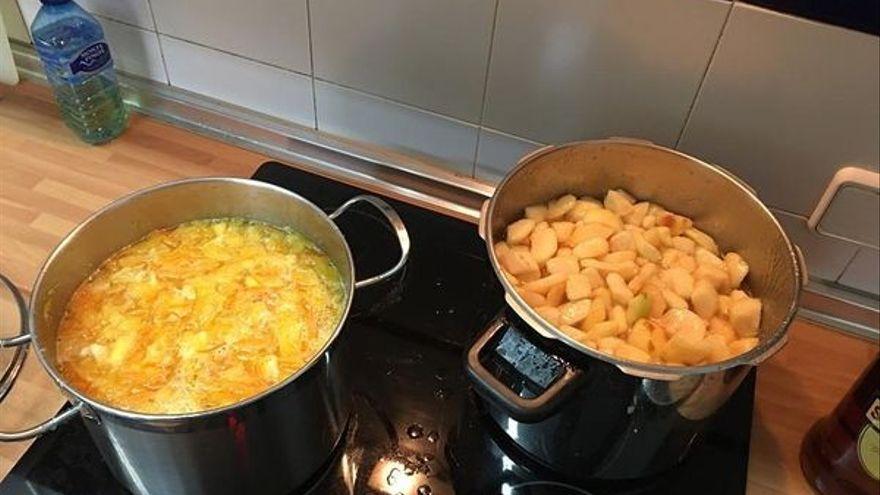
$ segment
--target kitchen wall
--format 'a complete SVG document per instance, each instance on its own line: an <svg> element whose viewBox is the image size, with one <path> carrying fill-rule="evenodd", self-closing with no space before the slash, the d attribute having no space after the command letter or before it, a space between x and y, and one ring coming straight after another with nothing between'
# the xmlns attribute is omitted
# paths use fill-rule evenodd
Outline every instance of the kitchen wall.
<svg viewBox="0 0 880 495"><path fill-rule="evenodd" d="M336 135L389 147L433 162L456 173L492 182L504 175L521 155L543 144L612 136L634 136L685 151L726 167L751 183L805 252L812 276L874 295L880 293L880 254L875 248L816 234L805 223L835 171L848 164L876 171L880 162L880 44L876 35L820 23L738 2L711 0L363 0L187 0L80 0L80 4L100 17L121 70ZM876 193L843 216L863 220L866 229L879 222ZM17 0L28 24L39 6L37 0Z"/></svg>

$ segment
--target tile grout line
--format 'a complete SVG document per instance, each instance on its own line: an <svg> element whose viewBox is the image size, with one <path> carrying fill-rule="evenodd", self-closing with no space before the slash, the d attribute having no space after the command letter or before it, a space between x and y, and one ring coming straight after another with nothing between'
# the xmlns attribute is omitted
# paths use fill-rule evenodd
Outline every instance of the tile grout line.
<svg viewBox="0 0 880 495"><path fill-rule="evenodd" d="M312 93L313 113L314 129L318 131L318 122L317 99L315 77L314 50L312 31L311 11L310 6L311 0L306 0L307 28L308 37L310 69L311 73L310 78Z"/></svg>
<svg viewBox="0 0 880 495"><path fill-rule="evenodd" d="M711 69L714 63L724 35L729 25L730 21L736 2L731 2L723 22L717 39L711 53L701 78L694 96L689 107L681 129L674 145L674 149L678 150L680 146L690 122L704 88Z"/></svg>
<svg viewBox="0 0 880 495"><path fill-rule="evenodd" d="M839 283L843 276L849 268L855 261L862 249L862 247L858 247L855 251L852 256L846 264L841 270L839 274L835 277L834 282Z"/></svg>
<svg viewBox="0 0 880 495"><path fill-rule="evenodd" d="M325 83L344 90L356 93L360 95L379 100L386 103L390 103L407 109L427 114L433 117L436 117L451 121L457 124L475 128L479 128L478 124L447 115L422 107L409 103L401 101L357 88L334 81L315 76L315 81Z"/></svg>
<svg viewBox="0 0 880 495"><path fill-rule="evenodd" d="M100 13L90 11L86 11L90 14L98 18L106 20L120 24L140 30L155 33L157 33L157 29L146 28L137 24L136 24ZM151 21L152 19L155 27L155 20L152 16L152 10L150 10L151 16Z"/></svg>
<svg viewBox="0 0 880 495"><path fill-rule="evenodd" d="M340 88L373 98L377 99L434 116L452 121L459 124L475 127L479 127L477 124L455 117L439 113L429 109L350 86L335 81L324 79L313 74L309 74L236 53L169 34L156 32L161 37L165 37L209 50L215 51L220 53L293 74L312 79L317 82L324 82Z"/></svg>
<svg viewBox="0 0 880 495"><path fill-rule="evenodd" d="M322 82L369 97L392 103L409 109L425 113L435 117L446 119L462 125L480 128L480 124L449 115L446 115L430 109L358 88L339 82L321 78L314 74L313 55L310 53L310 62L313 74L304 73L293 69L250 57L246 55L233 52L174 35L149 29L98 14L94 14L102 18L141 30L156 34L159 40L164 66L164 50L162 49L161 38L164 37L234 57L308 78L314 82ZM529 139L510 134L511 136L524 140ZM311 32L309 38L310 51L312 46ZM316 90L312 98L316 101ZM310 18L308 22L310 27Z"/></svg>
<svg viewBox="0 0 880 495"><path fill-rule="evenodd" d="M165 75L166 84L171 85L170 78L170 74L165 57L164 50L162 43L161 36L159 35L158 26L154 12L151 4L151 0L145 0L147 4L153 24L154 29L153 33L156 37L163 68Z"/></svg>
<svg viewBox="0 0 880 495"><path fill-rule="evenodd" d="M249 61L258 64L305 77L309 77L312 75L272 63L257 59L244 55L219 48L177 36L166 33L157 32L158 35L189 44L202 48L214 51L237 58Z"/></svg>
<svg viewBox="0 0 880 495"><path fill-rule="evenodd" d="M477 127L477 137L475 146L471 177L476 177L477 162L478 158L482 135L483 121L485 114L488 89L488 82L494 45L494 41L500 3L500 0L495 0L492 24L490 30L486 69L485 69L480 113L478 117Z"/></svg>

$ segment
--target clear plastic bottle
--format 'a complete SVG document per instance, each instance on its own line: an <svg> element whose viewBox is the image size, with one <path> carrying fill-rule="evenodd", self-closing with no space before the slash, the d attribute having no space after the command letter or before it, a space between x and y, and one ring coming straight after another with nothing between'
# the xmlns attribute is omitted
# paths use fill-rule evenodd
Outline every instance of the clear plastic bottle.
<svg viewBox="0 0 880 495"><path fill-rule="evenodd" d="M108 46L104 38L103 30L96 19L71 0L41 0L42 5L31 26L32 37L66 124L88 143L95 144L106 142L118 136L126 128L127 114L121 96Z"/></svg>

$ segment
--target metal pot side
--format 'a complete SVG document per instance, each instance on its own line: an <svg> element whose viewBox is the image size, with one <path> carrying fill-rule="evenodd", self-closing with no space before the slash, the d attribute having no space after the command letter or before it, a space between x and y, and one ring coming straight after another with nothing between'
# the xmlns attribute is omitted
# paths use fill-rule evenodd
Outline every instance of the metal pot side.
<svg viewBox="0 0 880 495"><path fill-rule="evenodd" d="M793 319L798 304L803 275L796 250L775 218L748 186L722 169L676 151L642 141L614 138L605 140L579 142L543 148L523 158L498 186L485 211L481 222L490 260L513 308L540 333L560 340L590 356L617 364L624 372L649 378L674 379L684 375L714 372L745 364L757 364L771 355L784 344L787 328ZM504 237L506 225L522 217L523 208L569 193L602 198L608 189L622 188L640 199L654 202L693 219L696 227L713 236L724 251L736 251L748 261L751 269L746 282L751 293L763 301L763 314L759 333L760 343L754 350L726 361L702 366L677 367L621 361L583 345L546 322L524 302L502 274L492 246Z"/></svg>
<svg viewBox="0 0 880 495"><path fill-rule="evenodd" d="M349 312L354 289L388 279L403 267L409 252L409 237L398 215L382 200L369 196L356 196L328 215L297 194L263 182L234 178L202 178L165 183L121 198L91 216L68 235L47 259L34 285L29 307L29 334L4 341L4 345L21 345L30 340L42 365L70 398L74 407L39 426L18 432L0 432L0 440L13 441L35 437L80 412L93 438L115 475L132 491L139 494L202 493L282 493L302 484L325 462L342 439L350 411L350 393L341 369L345 350L338 337ZM154 230L174 226L187 221L223 217L248 218L295 229L316 243L331 259L339 271L345 291L344 310L335 329L319 353L298 372L256 396L219 408L186 414L147 414L123 410L90 398L66 382L55 366L56 330L72 293L106 258ZM384 214L397 234L401 250L399 263L384 273L363 281L356 281L350 248L333 220L353 204L366 201Z"/></svg>

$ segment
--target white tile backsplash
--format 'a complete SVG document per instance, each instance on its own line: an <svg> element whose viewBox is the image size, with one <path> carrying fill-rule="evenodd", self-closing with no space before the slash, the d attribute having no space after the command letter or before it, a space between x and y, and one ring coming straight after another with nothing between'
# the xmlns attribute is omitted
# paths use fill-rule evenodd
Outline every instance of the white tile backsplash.
<svg viewBox="0 0 880 495"><path fill-rule="evenodd" d="M495 0L379 0L373 1L321 0L310 3L315 72L322 79L475 123L479 119L495 4Z"/></svg>
<svg viewBox="0 0 880 495"><path fill-rule="evenodd" d="M158 81L332 134L423 158L460 174L496 183L526 154L546 143L615 136L635 137L670 146L728 168L756 188L795 243L804 250L811 277L878 294L878 251L812 232L805 221L836 169L855 164L877 171L880 161L880 43L878 37L723 0L447 0L373 0L364 3L339 0L78 0L85 9L100 16L119 71ZM836 233L878 240L877 196L857 195L832 204L823 227ZM27 27L40 7L39 0L0 0L4 13L18 4Z"/></svg>
<svg viewBox="0 0 880 495"><path fill-rule="evenodd" d="M352 139L383 146L414 155L420 155L440 164L461 175L471 176L477 137L477 127L466 123L321 81L316 81L316 100L319 130Z"/></svg>
<svg viewBox="0 0 880 495"><path fill-rule="evenodd" d="M475 170L475 177L493 183L497 183L515 166L519 159L532 151L544 146L538 143L526 140L491 129L481 128Z"/></svg>
<svg viewBox="0 0 880 495"><path fill-rule="evenodd" d="M159 32L190 41L306 74L310 74L309 38L306 0L251 0L246 2L238 0L150 0Z"/></svg>
<svg viewBox="0 0 880 495"><path fill-rule="evenodd" d="M25 24L29 29L41 5L40 0L17 0L18 5Z"/></svg>
<svg viewBox="0 0 880 495"><path fill-rule="evenodd" d="M855 163L876 169L880 156L880 44L877 37L779 14L737 3L732 14L680 145L681 149L720 164L742 177L758 190L763 200L776 207L803 215L809 215L836 170L844 165Z"/></svg>
<svg viewBox="0 0 880 495"><path fill-rule="evenodd" d="M590 138L625 136L647 139L666 146L675 144L730 7L730 3L710 0L669 0L647 1L619 0L502 0L499 6L489 77L484 125L540 142L562 142Z"/></svg>
<svg viewBox="0 0 880 495"><path fill-rule="evenodd" d="M20 12L19 8L15 0L0 0L0 8L9 38L26 43L30 43L29 31Z"/></svg>
<svg viewBox="0 0 880 495"><path fill-rule="evenodd" d="M311 80L306 76L164 36L160 36L171 85L306 126L314 128L314 110Z"/></svg>
<svg viewBox="0 0 880 495"><path fill-rule="evenodd" d="M846 286L855 288L874 295L880 294L880 251L868 248L861 248L846 270L840 278L839 283Z"/></svg>
<svg viewBox="0 0 880 495"><path fill-rule="evenodd" d="M806 218L777 210L772 210L793 243L799 246L803 252L807 265L810 279L816 278L834 282L841 274L858 249L855 245L844 241L822 236L809 229L806 223Z"/></svg>
<svg viewBox="0 0 880 495"><path fill-rule="evenodd" d="M78 4L89 12L146 29L155 30L155 28L149 6L146 0L77 0Z"/></svg>
<svg viewBox="0 0 880 495"><path fill-rule="evenodd" d="M129 74L167 84L167 78L159 46L158 37L156 33L106 19L102 19L101 23L110 47L116 69Z"/></svg>
<svg viewBox="0 0 880 495"><path fill-rule="evenodd" d="M851 185L842 187L838 190L818 225L818 230L876 247L880 246L880 195L877 191Z"/></svg>

